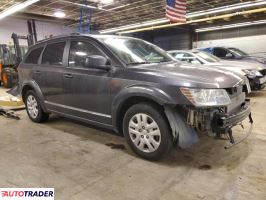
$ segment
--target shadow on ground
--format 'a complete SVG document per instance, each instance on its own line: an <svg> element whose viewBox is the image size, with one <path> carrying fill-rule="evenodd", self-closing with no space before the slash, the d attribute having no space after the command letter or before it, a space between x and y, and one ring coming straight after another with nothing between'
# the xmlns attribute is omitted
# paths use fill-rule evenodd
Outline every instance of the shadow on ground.
<svg viewBox="0 0 266 200"><path fill-rule="evenodd" d="M228 141L215 139L204 135L200 135L200 141L196 144L190 148L185 150L178 147L174 146L172 150L163 160L156 162L156 164L161 165L165 165L171 167L184 166L192 168L196 168L200 170L210 170L216 168L225 167L229 170L235 169L244 162L246 158L251 150L248 141L244 141L243 143L236 146L231 149L225 150L224 147ZM71 134L79 137L81 141L92 141L105 146L109 146L111 151L122 151L136 159L141 159L133 153L127 145L124 139L122 134L115 133L115 132L94 126L64 118L57 116L52 116L51 118L45 125L63 132L67 134ZM240 129L236 129L235 134L238 138L239 133L242 132Z"/></svg>

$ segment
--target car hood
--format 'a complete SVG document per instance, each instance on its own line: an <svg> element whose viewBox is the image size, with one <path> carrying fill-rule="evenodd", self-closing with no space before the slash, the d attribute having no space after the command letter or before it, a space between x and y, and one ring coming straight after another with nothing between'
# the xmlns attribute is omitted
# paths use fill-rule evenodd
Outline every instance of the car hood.
<svg viewBox="0 0 266 200"><path fill-rule="evenodd" d="M216 68L222 70L226 70L236 74L240 76L245 76L248 74L244 71L243 70L244 68L238 66L230 65L222 63L218 62L220 63L210 63L204 64L204 66L208 66L208 67L213 69Z"/></svg>
<svg viewBox="0 0 266 200"><path fill-rule="evenodd" d="M244 79L240 76L236 74L229 71L224 71L223 69L215 68L215 69L200 65L185 64L177 62L173 62L169 63L148 64L131 67L128 68L128 75L131 78L145 81L149 81L167 84L185 87L204 88L229 88L234 87L240 84L244 84Z"/></svg>
<svg viewBox="0 0 266 200"><path fill-rule="evenodd" d="M259 56L255 56L249 55L250 56L244 56L239 58L242 60L250 60L255 61L262 64L266 65L266 57Z"/></svg>
<svg viewBox="0 0 266 200"><path fill-rule="evenodd" d="M266 66L264 64L254 61L256 62L252 61L227 61L223 60L219 62L216 64L223 65L232 67L236 67L241 69L256 70L260 71L261 70L266 69Z"/></svg>

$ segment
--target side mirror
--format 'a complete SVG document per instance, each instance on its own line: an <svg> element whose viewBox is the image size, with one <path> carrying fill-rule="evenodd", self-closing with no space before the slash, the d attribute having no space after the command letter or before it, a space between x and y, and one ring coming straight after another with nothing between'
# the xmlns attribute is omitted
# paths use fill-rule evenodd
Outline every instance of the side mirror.
<svg viewBox="0 0 266 200"><path fill-rule="evenodd" d="M86 57L85 64L85 66L88 68L94 68L98 69L109 70L111 69L110 60L102 56L98 55L93 55Z"/></svg>

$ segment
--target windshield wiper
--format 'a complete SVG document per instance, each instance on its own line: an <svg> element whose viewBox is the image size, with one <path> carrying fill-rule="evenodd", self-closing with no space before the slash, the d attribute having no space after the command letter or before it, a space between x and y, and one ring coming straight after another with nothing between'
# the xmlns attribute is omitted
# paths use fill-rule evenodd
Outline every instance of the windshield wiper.
<svg viewBox="0 0 266 200"><path fill-rule="evenodd" d="M152 64L149 62L133 62L131 63L126 64L129 65L133 65L146 64Z"/></svg>

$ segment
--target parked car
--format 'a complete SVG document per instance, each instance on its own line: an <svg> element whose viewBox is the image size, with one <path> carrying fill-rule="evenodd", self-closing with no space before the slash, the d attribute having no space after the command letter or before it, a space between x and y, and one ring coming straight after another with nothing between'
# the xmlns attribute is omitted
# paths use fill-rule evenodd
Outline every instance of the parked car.
<svg viewBox="0 0 266 200"><path fill-rule="evenodd" d="M261 55L260 56L256 55L251 55L237 48L231 47L210 47L206 48L200 48L198 49L207 52L216 56L222 59L235 60L249 61L253 61L266 65L266 57Z"/></svg>
<svg viewBox="0 0 266 200"><path fill-rule="evenodd" d="M34 122L40 123L47 120L51 112L77 120L107 128L123 133L129 145L135 153L146 159L153 160L159 159L168 152L175 142L182 148L189 147L199 139L196 130L205 131L216 136L227 134L232 138L231 128L240 123L250 115L250 104L243 91L244 80L234 74L215 69L198 68L188 64L182 64L173 59L169 54L156 46L142 40L128 37L99 35L84 35L75 34L53 38L42 41L32 46L19 67L19 78L22 97L29 117Z"/></svg>
<svg viewBox="0 0 266 200"><path fill-rule="evenodd" d="M237 73L247 77L250 83L252 90L260 90L264 88L265 88L266 82L266 67L260 64L255 62L235 61L229 61L220 59L217 57L211 54L207 53L203 51L195 50L181 50L179 51L170 51L169 53L175 58L180 61L183 61L188 62L194 64L202 64L206 66L211 66L229 70Z"/></svg>

